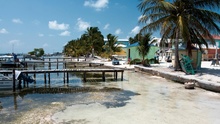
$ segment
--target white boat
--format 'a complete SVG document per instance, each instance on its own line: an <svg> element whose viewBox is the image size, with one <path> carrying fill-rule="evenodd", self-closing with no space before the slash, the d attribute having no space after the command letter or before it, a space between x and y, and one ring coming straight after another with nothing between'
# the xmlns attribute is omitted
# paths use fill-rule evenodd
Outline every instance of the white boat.
<svg viewBox="0 0 220 124"><path fill-rule="evenodd" d="M2 69L3 68L7 68L20 67L20 64L19 59L15 59L15 57L10 55L3 55L5 56L0 56L0 61Z"/></svg>
<svg viewBox="0 0 220 124"><path fill-rule="evenodd" d="M0 74L0 90L11 89L13 89L13 78L8 76L3 76L5 75ZM17 89L18 84L18 80L17 79L21 73L20 71L15 71L15 84L16 82L15 86Z"/></svg>

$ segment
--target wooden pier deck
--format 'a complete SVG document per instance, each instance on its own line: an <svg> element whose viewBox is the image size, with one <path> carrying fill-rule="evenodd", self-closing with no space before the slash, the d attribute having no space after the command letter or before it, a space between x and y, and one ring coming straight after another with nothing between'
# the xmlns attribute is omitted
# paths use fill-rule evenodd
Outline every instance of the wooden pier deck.
<svg viewBox="0 0 220 124"><path fill-rule="evenodd" d="M64 83L69 83L69 73L71 73L78 72L83 73L83 81L86 82L86 73L102 73L102 80L105 81L105 73L110 72L112 72L114 76L114 80L117 80L118 76L118 72L122 73L121 74L121 81L123 81L123 74L124 70L122 69L112 69L110 68L106 69L102 69L98 68L100 69L61 69L45 70L20 70L22 74L23 73L27 75L30 74L34 74L34 75L36 78L36 74L44 74L44 81L46 85L47 81L47 76L48 78L48 83L50 83L50 78L51 80L50 74L53 73L63 73L64 76L63 77ZM15 70L0 70L0 73L5 74L12 74L15 81L14 72L15 74ZM15 91L15 89L12 90ZM27 84L28 86L28 81ZM25 86L25 83L24 84Z"/></svg>

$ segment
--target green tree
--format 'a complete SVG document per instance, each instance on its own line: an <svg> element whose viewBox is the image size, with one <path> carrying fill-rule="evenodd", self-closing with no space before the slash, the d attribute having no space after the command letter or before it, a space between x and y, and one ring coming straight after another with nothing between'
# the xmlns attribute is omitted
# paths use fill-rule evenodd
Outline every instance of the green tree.
<svg viewBox="0 0 220 124"><path fill-rule="evenodd" d="M118 37L111 34L108 34L107 36L107 40L105 45L103 46L106 52L109 56L110 57L116 52L120 52L121 50L121 48L117 42L118 42L117 38Z"/></svg>
<svg viewBox="0 0 220 124"><path fill-rule="evenodd" d="M104 44L104 37L101 32L102 31L99 31L98 27L89 27L83 36L86 40L87 41L87 45L91 46L90 47L90 49L89 49L93 56L95 56L92 54L97 53L95 54L99 55L103 52L103 48L102 47Z"/></svg>
<svg viewBox="0 0 220 124"><path fill-rule="evenodd" d="M80 41L82 40L78 39L75 39L77 40L72 40L67 43L68 44L64 46L64 52L67 56L68 55L72 56L77 57L78 62L79 60L80 55L83 55L85 50L84 43Z"/></svg>
<svg viewBox="0 0 220 124"><path fill-rule="evenodd" d="M150 36L153 34L150 33L149 33L142 35L143 34L139 34L138 41L139 45L138 45L137 49L139 53L140 56L141 54L142 58L142 64L146 64L144 63L145 57L148 53L149 52L151 47L153 44L154 43L158 41L154 39Z"/></svg>
<svg viewBox="0 0 220 124"><path fill-rule="evenodd" d="M129 43L132 44L138 42L138 38L139 34L137 34L133 37L135 38L129 37Z"/></svg>
<svg viewBox="0 0 220 124"><path fill-rule="evenodd" d="M34 50L30 52L28 52L28 54L33 55L37 56L35 57L40 57L44 55L44 49L42 48L34 48Z"/></svg>
<svg viewBox="0 0 220 124"><path fill-rule="evenodd" d="M175 70L180 70L180 66L179 57L178 51L179 39L182 39L187 45L188 54L191 56L192 44L198 45L201 51L203 43L208 49L208 44L204 38L208 38L214 44L215 42L212 36L213 33L219 34L220 30L218 24L220 21L220 15L212 10L216 8L220 7L220 0L175 0L171 1L161 0L142 0L138 7L144 16L138 22L146 24L141 30L141 32L148 31L154 31L160 29L162 37L161 41L166 41L163 39L170 39L175 41ZM151 23L145 23L149 21Z"/></svg>

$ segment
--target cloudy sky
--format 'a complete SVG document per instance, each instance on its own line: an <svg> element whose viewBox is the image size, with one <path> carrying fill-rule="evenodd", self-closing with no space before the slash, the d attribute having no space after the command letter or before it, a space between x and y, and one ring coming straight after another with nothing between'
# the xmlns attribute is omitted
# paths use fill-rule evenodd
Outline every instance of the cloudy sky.
<svg viewBox="0 0 220 124"><path fill-rule="evenodd" d="M33 50L35 48L44 48L46 53L60 52L63 50L63 46L70 40L79 38L82 34L86 31L87 27L98 27L101 32L105 36L110 33L118 36L118 39L127 39L134 36L141 28L138 23L138 19L141 15L141 14L137 7L139 0L71 0L0 0L0 53L9 53L13 52L18 53L26 53ZM154 33L154 37L159 37L159 33Z"/></svg>

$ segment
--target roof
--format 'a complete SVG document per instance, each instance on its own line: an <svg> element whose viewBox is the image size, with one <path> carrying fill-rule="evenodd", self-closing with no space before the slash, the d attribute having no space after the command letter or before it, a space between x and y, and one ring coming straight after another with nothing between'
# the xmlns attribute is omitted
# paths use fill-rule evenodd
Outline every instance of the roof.
<svg viewBox="0 0 220 124"><path fill-rule="evenodd" d="M139 43L137 42L134 43L127 46L129 48L130 47L134 47L139 46ZM151 44L151 46L155 46L156 45Z"/></svg>

